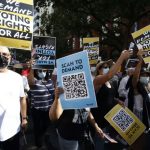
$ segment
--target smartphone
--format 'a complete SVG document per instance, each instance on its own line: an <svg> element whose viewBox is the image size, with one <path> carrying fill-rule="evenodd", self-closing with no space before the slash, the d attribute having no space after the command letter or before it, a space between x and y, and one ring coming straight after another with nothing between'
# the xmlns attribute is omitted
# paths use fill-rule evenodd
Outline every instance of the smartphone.
<svg viewBox="0 0 150 150"><path fill-rule="evenodd" d="M133 52L135 45L133 42L130 42L129 46L128 50L129 48L129 52L132 56L133 54Z"/></svg>

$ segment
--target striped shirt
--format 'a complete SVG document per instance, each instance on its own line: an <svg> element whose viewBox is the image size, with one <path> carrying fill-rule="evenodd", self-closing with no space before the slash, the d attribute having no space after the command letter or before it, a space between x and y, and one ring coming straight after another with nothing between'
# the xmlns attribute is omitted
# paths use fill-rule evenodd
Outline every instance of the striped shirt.
<svg viewBox="0 0 150 150"><path fill-rule="evenodd" d="M36 80L35 79L35 84L32 88L31 86L30 92L31 96L31 107L35 107L33 108L38 109L44 111L48 111L54 100L54 86L52 80L49 79L48 81Z"/></svg>

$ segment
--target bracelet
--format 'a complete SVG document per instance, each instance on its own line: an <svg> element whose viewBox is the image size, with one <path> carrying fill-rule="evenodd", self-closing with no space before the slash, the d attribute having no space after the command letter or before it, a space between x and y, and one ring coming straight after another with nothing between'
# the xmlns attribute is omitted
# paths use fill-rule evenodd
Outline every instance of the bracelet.
<svg viewBox="0 0 150 150"><path fill-rule="evenodd" d="M22 120L27 120L29 118L27 117L22 117Z"/></svg>

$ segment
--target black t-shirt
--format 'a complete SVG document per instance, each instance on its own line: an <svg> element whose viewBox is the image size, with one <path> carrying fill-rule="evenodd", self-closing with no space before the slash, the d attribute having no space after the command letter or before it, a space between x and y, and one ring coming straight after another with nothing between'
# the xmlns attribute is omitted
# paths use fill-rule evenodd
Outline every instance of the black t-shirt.
<svg viewBox="0 0 150 150"><path fill-rule="evenodd" d="M63 113L59 119L58 122L57 126L60 136L64 138L64 139L71 140L80 140L85 133L85 123L87 120L88 113L85 109L81 109L80 112L77 110L64 110ZM82 114L82 120L81 122L80 114ZM83 124L82 122L83 120Z"/></svg>
<svg viewBox="0 0 150 150"><path fill-rule="evenodd" d="M102 86L96 95L97 102L98 106L97 108L92 108L91 111L95 119L95 120L101 128L103 128L107 126L108 124L108 123L105 119L104 117L108 112L111 108L112 109L115 104L114 99L115 95L115 91L114 90L116 89L112 88L114 87L108 88L105 84L103 85Z"/></svg>

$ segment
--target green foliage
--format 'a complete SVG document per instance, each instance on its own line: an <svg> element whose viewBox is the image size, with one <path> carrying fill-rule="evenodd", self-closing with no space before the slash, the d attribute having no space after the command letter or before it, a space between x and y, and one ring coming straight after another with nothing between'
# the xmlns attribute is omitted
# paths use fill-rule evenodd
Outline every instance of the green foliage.
<svg viewBox="0 0 150 150"><path fill-rule="evenodd" d="M43 25L45 25L47 33L52 36L56 36L57 40L57 50L61 53L68 50L67 43L67 38L75 36L82 37L86 37L89 33L91 36L91 29L98 32L100 37L103 37L102 45L108 45L113 47L119 51L127 47L128 43L128 39L131 38L130 34L131 34L134 23L139 21L142 17L149 16L150 12L150 1L148 0L91 0L51 0L53 3L54 13L43 19ZM45 0L34 0L37 2L44 4ZM107 31L107 35L102 29L102 25ZM118 27L113 27L114 22L118 24ZM89 16L92 18L88 23L87 18ZM119 33L120 35L118 38L114 33ZM118 20L113 20L116 18L121 18Z"/></svg>
<svg viewBox="0 0 150 150"><path fill-rule="evenodd" d="M29 60L31 59L31 52L26 50L18 49L10 49L11 54L12 58L22 63L24 63Z"/></svg>
<svg viewBox="0 0 150 150"><path fill-rule="evenodd" d="M41 7L46 5L46 2L50 2L52 0L33 0L34 4L34 6L38 6L37 5Z"/></svg>

